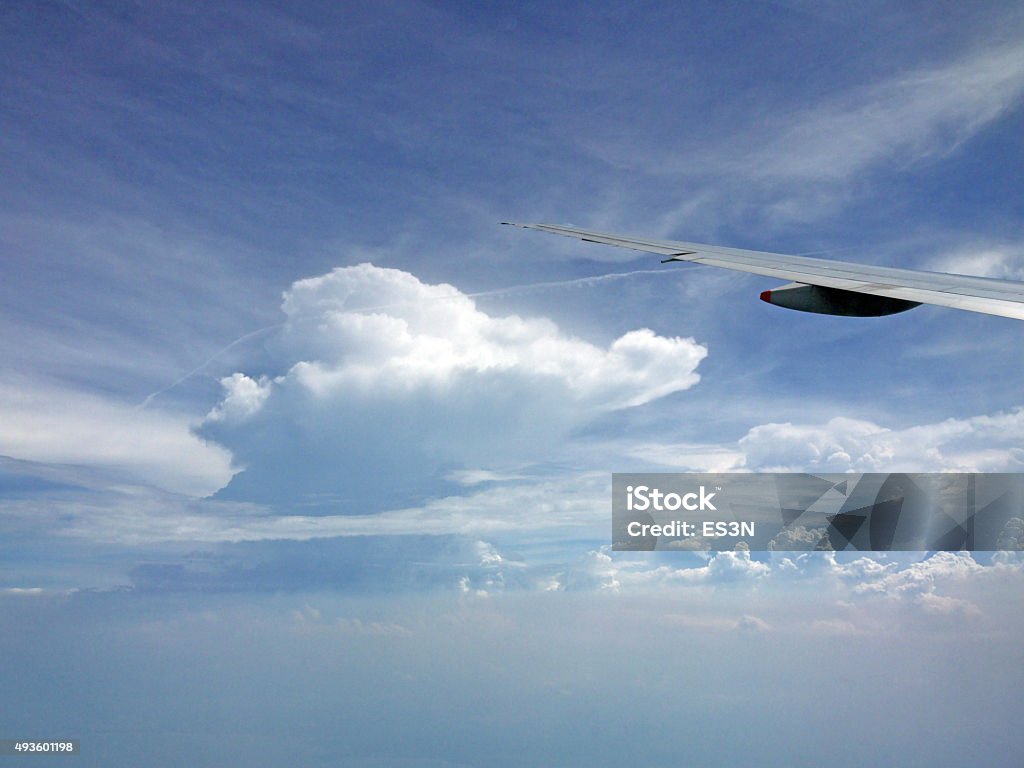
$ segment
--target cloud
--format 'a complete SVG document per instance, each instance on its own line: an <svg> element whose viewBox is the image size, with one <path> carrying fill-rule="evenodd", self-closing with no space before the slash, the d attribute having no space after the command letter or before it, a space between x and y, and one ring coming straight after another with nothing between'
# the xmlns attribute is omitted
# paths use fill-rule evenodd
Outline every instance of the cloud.
<svg viewBox="0 0 1024 768"><path fill-rule="evenodd" d="M473 486L485 483L514 481L528 479L525 475L513 473L505 473L488 470L472 469L467 469L463 470L456 470L448 474L448 479L465 486Z"/></svg>
<svg viewBox="0 0 1024 768"><path fill-rule="evenodd" d="M896 596L908 593L915 595L933 592L939 583L953 581L963 581L984 571L985 567L976 561L969 552L937 552L930 557L901 569L873 570L874 578L866 579L866 572L862 569L858 569L853 573L857 583L855 591L859 593L874 593Z"/></svg>
<svg viewBox="0 0 1024 768"><path fill-rule="evenodd" d="M265 376L256 381L241 373L235 373L231 376L221 379L224 395L222 400L206 417L209 422L226 421L242 421L260 410L270 393L270 383Z"/></svg>
<svg viewBox="0 0 1024 768"><path fill-rule="evenodd" d="M688 239L715 237L722 224L741 222L749 229L751 217L763 226L815 220L835 214L843 205L871 188L864 184L880 171L889 174L947 158L988 127L1019 108L1024 90L1024 42L1017 40L997 46L986 42L939 61L910 66L870 82L836 88L831 95L808 104L778 96L761 106L758 116L737 130L720 130L721 138L689 144L667 141L645 154L629 142L590 143L590 150L607 162L649 175L653 183L688 184L687 198L647 225L648 231L670 237L684 230ZM621 226L621 215L590 223L612 231ZM648 215L646 211L632 212L631 218Z"/></svg>
<svg viewBox="0 0 1024 768"><path fill-rule="evenodd" d="M834 418L823 424L770 423L753 427L737 444L744 455L743 467L760 471L828 471L832 472L953 471L1019 471L1024 465L1024 455L1019 448L1024 432L1024 409L1018 408L1009 412L944 421L901 429L890 429L869 421L840 417Z"/></svg>
<svg viewBox="0 0 1024 768"><path fill-rule="evenodd" d="M347 512L374 512L445 494L467 478L557 454L572 431L604 412L636 407L698 383L697 367L708 351L691 338L662 337L647 329L631 330L604 347L566 334L546 318L494 317L478 309L473 299L449 284L428 285L405 271L360 264L294 283L284 296L286 322L268 345L282 374L272 377L237 373L223 380L224 398L209 412L201 433L222 443L246 469L223 495L278 504L347 507Z"/></svg>
<svg viewBox="0 0 1024 768"><path fill-rule="evenodd" d="M740 128L730 132L722 125L717 141L703 139L702 154L680 152L680 144L667 144L673 152L640 152L634 144L609 139L603 142L591 140L585 145L609 164L658 175L704 174L728 168L742 174L744 180L806 181L842 181L871 167L897 158L904 162L945 157L984 128L1019 107L1024 89L1024 40L1017 39L995 45L986 37L981 44L934 56L928 61L894 66L889 72L860 84L837 80L827 95L809 102L805 88L797 91L803 102L794 101L785 90L761 92L761 103L748 104L748 109L757 109L756 119L731 124Z"/></svg>
<svg viewBox="0 0 1024 768"><path fill-rule="evenodd" d="M641 558L604 549L591 551L565 574L565 590L607 593L638 599L655 593L660 601L685 593L689 616L682 618L685 625L725 628L722 619L733 599L749 611L749 596L757 594L758 616L745 615L727 625L740 630L802 632L825 636L864 634L875 636L903 629L945 629L964 632L963 619L971 619L971 628L982 633L1002 630L1006 602L1019 594L1024 578L1022 563L995 558L987 566L968 553L940 552L916 561L895 553L879 553L850 560L830 552L804 553L795 557L773 556L762 562L752 560L747 553L723 552L709 554L705 563L694 566L691 554L685 563L679 553L649 553ZM789 610L780 610L781 603L762 614L778 597L791 604ZM705 614L712 605L713 618Z"/></svg>
<svg viewBox="0 0 1024 768"><path fill-rule="evenodd" d="M929 263L928 268L936 271L979 276L1018 281L1024 280L1024 243L1017 243L1003 244L983 244L964 246L935 258Z"/></svg>
<svg viewBox="0 0 1024 768"><path fill-rule="evenodd" d="M852 91L790 116L790 123L756 152L751 170L755 176L804 180L843 180L872 165L897 156L912 161L948 154L987 125L1017 106L1024 91L1024 45L1017 43L972 52L946 64L919 68Z"/></svg>
<svg viewBox="0 0 1024 768"><path fill-rule="evenodd" d="M679 565L666 565L661 559L627 559L622 555L604 548L590 552L566 573L565 588L571 590L592 590L617 592L624 589L637 590L688 586L738 584L752 584L768 575L771 569L769 564L752 559L748 550L718 552L707 556L674 552L671 556ZM692 558L703 560L705 564L694 566Z"/></svg>
<svg viewBox="0 0 1024 768"><path fill-rule="evenodd" d="M1018 517L1012 517L1006 523L997 540L997 548L1001 550L1010 551L1019 551L1024 550L1024 520Z"/></svg>
<svg viewBox="0 0 1024 768"><path fill-rule="evenodd" d="M852 570L837 564L836 572L851 585L853 596L899 602L931 619L951 619L978 618L985 612L994 611L998 614L1001 609L999 595L1017 593L1024 570L1019 561L1012 561L1004 557L993 557L991 565L983 565L976 557L977 553L959 552L937 552L923 560L901 567L893 562L884 567L863 568L867 559L861 558ZM991 604L984 611L978 604L983 602Z"/></svg>
<svg viewBox="0 0 1024 768"><path fill-rule="evenodd" d="M1024 470L1024 450L1020 448L1024 435L1024 407L1015 408L988 415L978 415L898 428L865 419L841 416L818 422L770 422L754 426L733 443L680 444L630 443L621 448L626 456L681 470L701 472L727 472L744 471L777 472L1013 472Z"/></svg>
<svg viewBox="0 0 1024 768"><path fill-rule="evenodd" d="M37 499L0 502L8 526L26 528L39 524L56 533L90 541L135 546L172 542L186 542L207 544L270 541L304 541L342 537L388 536L458 536L524 535L543 530L546 535L599 538L607 534L610 479L604 471L510 486L499 486L431 500L421 506L388 510L371 514L333 514L319 509L319 514L282 514L266 505L218 499L198 499L144 489L116 489L75 500L47 500L44 505Z"/></svg>
<svg viewBox="0 0 1024 768"><path fill-rule="evenodd" d="M296 609L291 612L292 624L303 631L315 630L347 636L390 637L403 637L413 634L411 630L399 623L352 617L340 616L332 621L317 607L305 603L300 609Z"/></svg>
<svg viewBox="0 0 1024 768"><path fill-rule="evenodd" d="M552 579L550 567L531 566L487 542L452 536L362 536L300 541L286 540L245 541L210 547L196 544L183 553L180 547L150 547L144 560L129 568L119 583L130 582L134 590L147 593L168 592L265 592L331 589L351 593L380 593L396 590L418 592L428 590L480 592L490 594L508 591L546 591ZM311 622L318 619L314 612L305 612L304 618Z"/></svg>
<svg viewBox="0 0 1024 768"><path fill-rule="evenodd" d="M981 610L974 604L967 600L946 596L939 595L932 592L926 592L919 595L916 599L916 603L925 613L943 616L964 616L969 617L981 615Z"/></svg>
<svg viewBox="0 0 1024 768"><path fill-rule="evenodd" d="M192 431L187 417L151 410L139 410L127 404L95 395L59 388L34 381L11 381L0 381L0 454L24 461L78 466L94 469L105 484L147 485L163 490L194 496L208 496L227 484L233 474L230 452L197 436Z"/></svg>
<svg viewBox="0 0 1024 768"><path fill-rule="evenodd" d="M798 525L780 531L767 545L768 551L821 550L831 550L832 546L827 536L827 528L808 528Z"/></svg>
<svg viewBox="0 0 1024 768"><path fill-rule="evenodd" d="M512 316L494 318L477 309L473 300L450 285L426 285L409 273L363 263L295 283L285 295L283 306L287 319L281 343L297 359L288 376L319 397L337 394L402 394L423 389L446 393L474 376L515 375L565 389L574 401L603 410L641 405L666 394L693 386L699 379L694 371L707 350L690 339L659 337L646 328L629 332L613 342L607 350L565 335L550 320Z"/></svg>
<svg viewBox="0 0 1024 768"><path fill-rule="evenodd" d="M448 434L449 404L437 399L425 413L394 395L376 405L371 398L330 397L321 408L289 391L290 383L259 381L238 376L228 379L229 387L242 382L242 401L229 392L210 423L241 444L243 435L252 438L244 450L256 451L252 472L269 485L283 484L282 505L253 493L259 504L228 493L202 503L158 493L121 493L64 504L60 531L82 538L138 544L169 541L222 542L323 539L340 536L442 535L519 537L542 530L549 536L604 538L607 525L608 467L627 457L643 456L650 447L599 442L571 447L567 432L551 433L540 412L526 428L535 438L519 445L520 454L505 452L510 430L490 426L513 418L508 414L484 414L492 420ZM687 446L688 455L713 457L718 471L1011 471L1019 467L1024 412L1018 411L895 429L864 420L839 418L816 424L775 423L756 426L732 446ZM475 464L490 460L508 465L510 458L535 462L512 471L444 468L444 462L419 466L411 460L424 445L434 446L449 436L454 444L447 458ZM814 547L822 532L791 529L774 542L774 549ZM551 473L540 463L546 455L601 469ZM435 485L414 486L406 499L388 493L407 479L427 476L436 468ZM381 415L379 442L373 442L373 419L354 434L361 410ZM386 455L403 457L392 476L375 463ZM478 448L458 455L456 440L476 441ZM403 446L394 433L415 434L417 443ZM295 477L321 482L321 487L304 488ZM348 503L358 493L378 495L360 503ZM554 446L539 437L553 434L562 442ZM452 398L466 400L466 390L456 388ZM728 467L719 465L722 456L732 457ZM4 508L17 517L14 504ZM1017 529L1005 532L1009 542Z"/></svg>
<svg viewBox="0 0 1024 768"><path fill-rule="evenodd" d="M763 632L770 629L770 625L762 619L752 615L747 614L742 616L738 622L737 628L742 631L747 632Z"/></svg>

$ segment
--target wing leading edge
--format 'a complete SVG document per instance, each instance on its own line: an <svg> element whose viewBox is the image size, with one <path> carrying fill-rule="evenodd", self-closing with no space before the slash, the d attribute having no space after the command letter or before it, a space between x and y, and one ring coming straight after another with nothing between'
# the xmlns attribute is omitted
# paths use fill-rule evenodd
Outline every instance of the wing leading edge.
<svg viewBox="0 0 1024 768"><path fill-rule="evenodd" d="M663 241L547 224L529 224L502 222L513 226L539 230L592 242L658 254L664 257L663 262L686 261L788 280L793 284L762 293L761 299L786 307L830 314L871 315L890 314L924 303L1024 320L1024 283L988 278L895 268L731 248L678 241ZM850 306L853 311L831 311L828 307ZM860 299L851 302L847 292L858 295ZM879 298L867 301L867 296Z"/></svg>

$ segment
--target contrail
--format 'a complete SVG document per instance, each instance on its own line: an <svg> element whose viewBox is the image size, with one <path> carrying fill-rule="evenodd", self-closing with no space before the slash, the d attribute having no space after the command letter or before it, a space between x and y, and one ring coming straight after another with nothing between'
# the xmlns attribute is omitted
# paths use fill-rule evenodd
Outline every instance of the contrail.
<svg viewBox="0 0 1024 768"><path fill-rule="evenodd" d="M619 273L615 273L556 281L537 282L469 293L460 293L450 296L434 297L428 301L440 301L468 297L472 298L508 295L536 290L583 285L592 285L604 282L637 276L658 274L664 276L679 272L679 270L651 269L644 269ZM165 387L150 394L136 406L137 411L146 408L154 399L176 387L201 372L227 352L239 345L260 335L283 327L285 323L278 323L248 333L236 339L216 352L200 365L186 373ZM369 307L352 307L347 311L356 312L368 312L384 310L419 303L407 301Z"/></svg>
<svg viewBox="0 0 1024 768"><path fill-rule="evenodd" d="M519 285L498 289L462 294L471 297L498 296L538 289L565 287L579 285L591 285L608 281L641 275L655 274L666 275L672 273L664 269L645 269L627 272L606 274L560 281L540 282Z"/></svg>
<svg viewBox="0 0 1024 768"><path fill-rule="evenodd" d="M148 395L143 401L136 406L136 411L146 408L153 399L169 391L202 371L221 356L238 345L263 333L283 327L283 322L250 332L236 339L215 353L203 363L165 387Z"/></svg>
<svg viewBox="0 0 1024 768"><path fill-rule="evenodd" d="M659 275L666 276L680 272L679 269L644 269L626 272L615 273L556 281L536 282L474 292L461 292L448 296L439 296L424 300L396 302L387 304L364 307L352 307L347 310L354 312L369 312L385 310L430 301L439 301L454 300L465 297L471 298L501 296L538 290L583 285L592 285L609 281L643 275Z"/></svg>

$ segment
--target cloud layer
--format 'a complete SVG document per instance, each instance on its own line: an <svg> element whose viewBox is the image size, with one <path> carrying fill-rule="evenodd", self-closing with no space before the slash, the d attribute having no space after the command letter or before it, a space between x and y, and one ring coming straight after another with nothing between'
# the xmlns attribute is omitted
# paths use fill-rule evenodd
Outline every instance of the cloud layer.
<svg viewBox="0 0 1024 768"><path fill-rule="evenodd" d="M100 484L143 485L192 496L208 496L224 486L233 474L230 454L226 449L203 440L194 434L186 417L161 412L142 410L102 396L77 392L49 385L8 379L0 383L0 455L24 461L89 468L106 480Z"/></svg>

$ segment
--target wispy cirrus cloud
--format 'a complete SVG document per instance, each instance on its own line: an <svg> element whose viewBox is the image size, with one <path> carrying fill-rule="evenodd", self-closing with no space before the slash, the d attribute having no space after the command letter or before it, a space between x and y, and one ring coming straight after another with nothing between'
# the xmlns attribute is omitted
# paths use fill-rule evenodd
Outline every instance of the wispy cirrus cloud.
<svg viewBox="0 0 1024 768"><path fill-rule="evenodd" d="M655 186L672 182L671 205L652 220L646 211L639 214L648 231L670 237L681 229L710 236L717 227L750 218L778 226L826 218L871 189L874 176L906 171L945 159L987 128L1020 109L1024 95L1024 41L1017 37L995 44L975 44L922 64L905 64L902 69L867 82L841 84L832 94L795 101L793 95L769 95L746 119L721 128L714 138L667 140L663 146L641 145L610 140L593 140L587 145L592 155L614 166L647 176ZM624 210L621 199L594 223L621 228L623 214L636 218L636 212Z"/></svg>
<svg viewBox="0 0 1024 768"><path fill-rule="evenodd" d="M752 177L765 179L839 183L884 161L902 165L944 157L996 120L1020 106L1024 89L1024 41L971 51L946 63L916 68L858 88L787 115L784 123L767 118L767 129L760 132L760 141L748 144L754 149L741 165Z"/></svg>

